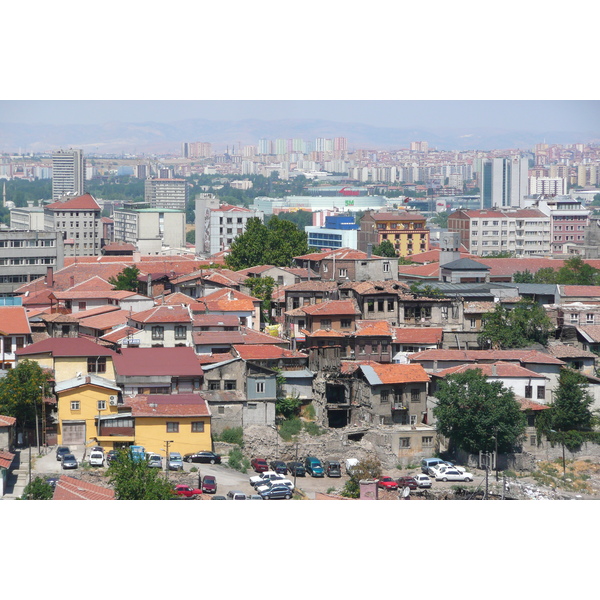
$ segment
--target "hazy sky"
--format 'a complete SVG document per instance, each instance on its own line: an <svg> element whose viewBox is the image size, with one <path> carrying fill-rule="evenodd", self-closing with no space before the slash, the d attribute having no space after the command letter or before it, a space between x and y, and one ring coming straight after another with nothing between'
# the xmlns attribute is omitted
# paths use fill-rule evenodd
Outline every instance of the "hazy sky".
<svg viewBox="0 0 600 600"><path fill-rule="evenodd" d="M515 100L470 100L400 100L228 100L224 101L208 100L203 101L187 100L9 100L0 102L0 123L51 124L59 125L115 122L145 122L152 121L164 123L185 119L234 120L254 118L264 120L296 118L324 119L331 121L361 123L375 126L404 127L494 127L517 131L567 131L600 132L600 101L586 100Z"/></svg>

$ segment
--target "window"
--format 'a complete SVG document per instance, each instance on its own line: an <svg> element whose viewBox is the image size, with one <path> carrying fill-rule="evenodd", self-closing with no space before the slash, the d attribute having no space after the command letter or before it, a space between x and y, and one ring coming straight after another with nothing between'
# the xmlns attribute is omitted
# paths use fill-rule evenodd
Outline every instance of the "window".
<svg viewBox="0 0 600 600"><path fill-rule="evenodd" d="M359 354L365 354L365 346L364 344L360 344L359 347Z"/></svg>
<svg viewBox="0 0 600 600"><path fill-rule="evenodd" d="M545 400L545 386L538 386L537 389L537 399Z"/></svg>
<svg viewBox="0 0 600 600"><path fill-rule="evenodd" d="M388 300L387 307L388 311L394 311L395 307L394 300Z"/></svg>
<svg viewBox="0 0 600 600"><path fill-rule="evenodd" d="M448 306L442 306L440 309L442 319L448 319Z"/></svg>
<svg viewBox="0 0 600 600"><path fill-rule="evenodd" d="M236 380L225 380L224 383L224 389L227 390L236 390L237 388L237 384Z"/></svg>
<svg viewBox="0 0 600 600"><path fill-rule="evenodd" d="M472 329L476 328L476 318L470 318L470 328Z"/></svg>
<svg viewBox="0 0 600 600"><path fill-rule="evenodd" d="M97 410L106 410L106 401L104 400L101 400L97 401Z"/></svg>
<svg viewBox="0 0 600 600"><path fill-rule="evenodd" d="M409 448L411 447L410 442L410 438L406 437L402 438L399 438L399 444L400 448Z"/></svg>
<svg viewBox="0 0 600 600"><path fill-rule="evenodd" d="M220 380L209 380L208 383L208 390L212 391L219 390L220 388Z"/></svg>
<svg viewBox="0 0 600 600"><path fill-rule="evenodd" d="M367 302L367 311L370 312L374 312L374 301L371 300Z"/></svg>
<svg viewBox="0 0 600 600"><path fill-rule="evenodd" d="M204 424L203 420L198 422L192 422L191 425L191 431L193 432L197 432L201 433L204 432Z"/></svg>
<svg viewBox="0 0 600 600"><path fill-rule="evenodd" d="M384 354L388 352L388 343L384 341L384 342L381 343L381 353Z"/></svg>
<svg viewBox="0 0 600 600"><path fill-rule="evenodd" d="M256 393L263 394L265 391L265 383L263 382L256 382Z"/></svg>
<svg viewBox="0 0 600 600"><path fill-rule="evenodd" d="M162 326L153 326L151 329L152 340L163 340L164 338L164 327Z"/></svg>
<svg viewBox="0 0 600 600"><path fill-rule="evenodd" d="M341 327L343 328L347 328L351 327L351 320L349 319L341 319Z"/></svg>
<svg viewBox="0 0 600 600"><path fill-rule="evenodd" d="M255 403L248 403L247 407L249 408L247 409L257 409L257 406L259 406Z"/></svg>
<svg viewBox="0 0 600 600"><path fill-rule="evenodd" d="M321 322L321 327L325 329L330 328L332 323L330 319L322 319Z"/></svg>
<svg viewBox="0 0 600 600"><path fill-rule="evenodd" d="M419 402L420 400L420 390L418 389L411 389L411 402Z"/></svg>
<svg viewBox="0 0 600 600"><path fill-rule="evenodd" d="M594 314L587 314L586 317L586 322L589 324L593 324L594 322Z"/></svg>
<svg viewBox="0 0 600 600"><path fill-rule="evenodd" d="M339 277L347 277L347 270L346 268L343 268L339 269Z"/></svg>
<svg viewBox="0 0 600 600"><path fill-rule="evenodd" d="M166 429L167 433L178 433L179 431L179 422L167 422L166 425Z"/></svg>
<svg viewBox="0 0 600 600"><path fill-rule="evenodd" d="M87 367L88 373L106 373L106 357L88 357L87 362Z"/></svg>
<svg viewBox="0 0 600 600"><path fill-rule="evenodd" d="M175 326L175 339L185 339L187 334L187 327L178 325L179 326Z"/></svg>
<svg viewBox="0 0 600 600"><path fill-rule="evenodd" d="M410 425L416 425L417 423L417 416L415 415L410 415Z"/></svg>
<svg viewBox="0 0 600 600"><path fill-rule="evenodd" d="M530 443L533 447L534 446L537 444L537 439L536 435L531 435L530 438Z"/></svg>
<svg viewBox="0 0 600 600"><path fill-rule="evenodd" d="M24 337L17 337L15 338L16 344L16 348L19 349L23 348L24 346Z"/></svg>
<svg viewBox="0 0 600 600"><path fill-rule="evenodd" d="M71 401L70 406L71 411L76 411L80 410L80 402L78 401Z"/></svg>
<svg viewBox="0 0 600 600"><path fill-rule="evenodd" d="M389 391L387 390L382 390L380 393L380 401L381 403L385 403L389 402Z"/></svg>
<svg viewBox="0 0 600 600"><path fill-rule="evenodd" d="M383 265L383 272L385 273L390 272L390 263L388 262L384 262Z"/></svg>
<svg viewBox="0 0 600 600"><path fill-rule="evenodd" d="M532 386L530 385L526 385L525 388L525 398L527 398L531 399L532 397Z"/></svg>
<svg viewBox="0 0 600 600"><path fill-rule="evenodd" d="M423 437L422 438L422 447L432 447L433 445L433 437L431 436L425 436Z"/></svg>
<svg viewBox="0 0 600 600"><path fill-rule="evenodd" d="M379 300L378 303L378 308L377 308L379 312L383 312L384 310L384 302L383 300Z"/></svg>
<svg viewBox="0 0 600 600"><path fill-rule="evenodd" d="M87 307L87 303L83 301L79 301L81 302L78 302L78 309L81 311L85 311Z"/></svg>
<svg viewBox="0 0 600 600"><path fill-rule="evenodd" d="M218 406L218 414L224 414L225 412L225 407L221 405L222 406Z"/></svg>

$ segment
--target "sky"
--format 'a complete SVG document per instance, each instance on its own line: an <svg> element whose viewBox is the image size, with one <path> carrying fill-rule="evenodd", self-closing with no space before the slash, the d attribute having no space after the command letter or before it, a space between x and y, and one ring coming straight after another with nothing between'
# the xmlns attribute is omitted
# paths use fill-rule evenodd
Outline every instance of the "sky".
<svg viewBox="0 0 600 600"><path fill-rule="evenodd" d="M109 122L153 122L166 123L186 119L232 120L251 119L272 120L296 118L321 119L386 127L459 127L463 128L490 127L518 131L585 131L600 132L600 101L556 100L222 100L7 100L0 102L0 123L43 124L59 125L76 124L99 124Z"/></svg>

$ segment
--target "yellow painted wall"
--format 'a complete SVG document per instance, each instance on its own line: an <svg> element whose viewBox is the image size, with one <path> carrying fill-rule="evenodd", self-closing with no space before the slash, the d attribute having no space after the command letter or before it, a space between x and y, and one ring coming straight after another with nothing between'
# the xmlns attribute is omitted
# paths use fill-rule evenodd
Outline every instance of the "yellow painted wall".
<svg viewBox="0 0 600 600"><path fill-rule="evenodd" d="M106 402L106 409L101 411L102 416L117 414L117 406L110 406L109 401L109 396L117 394L116 391L98 387L91 385L86 385L74 389L62 391L58 395L58 445L62 444L62 421L85 421L86 427L86 431L85 435L87 440L97 436L97 432L95 420L99 413L97 405L98 401L103 400ZM80 410L71 410L71 401L78 401L80 404Z"/></svg>
<svg viewBox="0 0 600 600"><path fill-rule="evenodd" d="M80 373L84 376L88 374L87 365L87 357L59 357L53 358L46 355L29 355L24 358L36 361L42 368L46 368L54 370L55 380L58 383L75 378ZM111 380L115 380L115 372L111 356L106 356L106 372L102 373L93 373L100 377Z"/></svg>
<svg viewBox="0 0 600 600"><path fill-rule="evenodd" d="M166 448L165 441L170 440L174 442L169 444L169 452L180 452L182 456L187 453L212 450L210 417L135 417L135 443L145 447L146 451L156 452L164 457ZM191 423L197 421L204 421L204 432L191 432ZM179 433L167 432L166 421L179 423Z"/></svg>

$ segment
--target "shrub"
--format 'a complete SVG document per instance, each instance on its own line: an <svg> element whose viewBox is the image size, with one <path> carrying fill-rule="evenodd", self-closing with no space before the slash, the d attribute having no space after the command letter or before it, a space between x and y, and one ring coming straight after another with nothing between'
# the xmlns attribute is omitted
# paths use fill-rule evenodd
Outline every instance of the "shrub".
<svg viewBox="0 0 600 600"><path fill-rule="evenodd" d="M279 429L279 436L286 441L290 441L292 437L299 434L302 429L302 422L297 417L292 419L288 419L282 422Z"/></svg>
<svg viewBox="0 0 600 600"><path fill-rule="evenodd" d="M325 433L325 430L320 427L319 426L319 425L313 422L305 422L303 425L304 430L310 435L316 436L321 435Z"/></svg>
<svg viewBox="0 0 600 600"><path fill-rule="evenodd" d="M235 446L229 453L228 466L245 474L250 467L250 463L248 459L244 457L242 453L241 448Z"/></svg>
<svg viewBox="0 0 600 600"><path fill-rule="evenodd" d="M198 470L198 468L194 466L194 468L193 466L190 470L190 472L197 472Z"/></svg>
<svg viewBox="0 0 600 600"><path fill-rule="evenodd" d="M46 481L39 477L38 477L26 485L23 492L22 499L41 500L52 500L54 490L51 485Z"/></svg>
<svg viewBox="0 0 600 600"><path fill-rule="evenodd" d="M234 428L225 428L219 436L214 438L222 442L234 444L242 448L244 444L243 441L243 427L236 427Z"/></svg>
<svg viewBox="0 0 600 600"><path fill-rule="evenodd" d="M316 412L313 404L311 403L304 408L303 412L305 417L310 420L314 420L316 417Z"/></svg>
<svg viewBox="0 0 600 600"><path fill-rule="evenodd" d="M283 416L286 419L291 419L295 417L299 414L301 405L301 400L297 397L291 396L286 397L278 399L276 402L276 414Z"/></svg>

